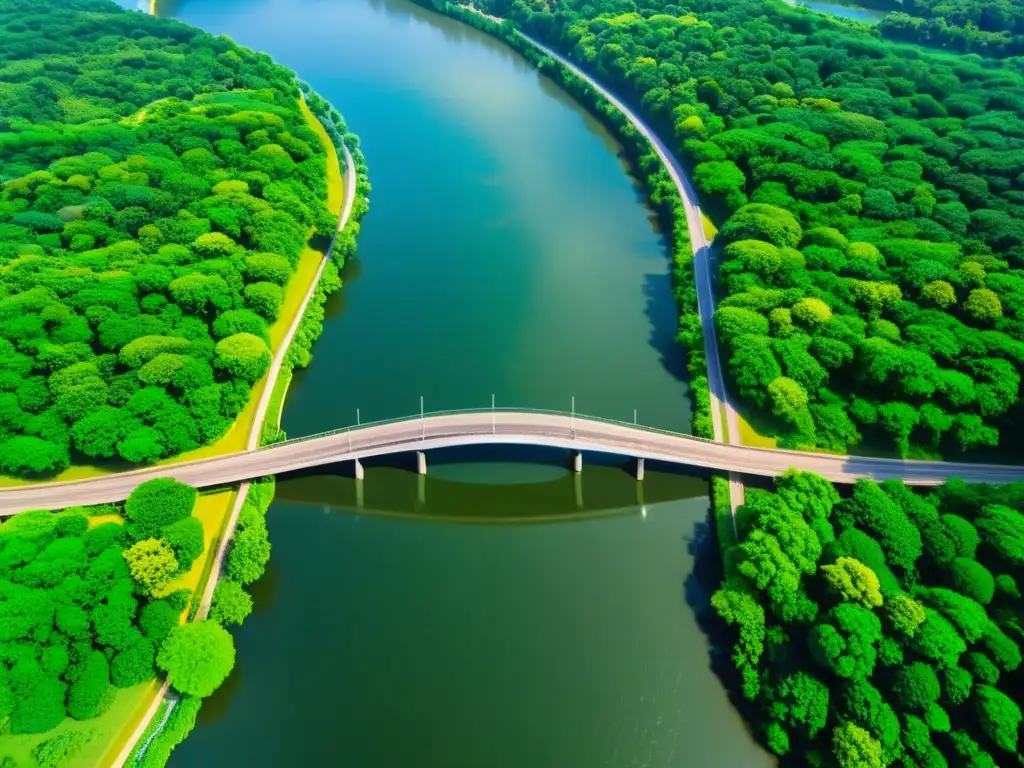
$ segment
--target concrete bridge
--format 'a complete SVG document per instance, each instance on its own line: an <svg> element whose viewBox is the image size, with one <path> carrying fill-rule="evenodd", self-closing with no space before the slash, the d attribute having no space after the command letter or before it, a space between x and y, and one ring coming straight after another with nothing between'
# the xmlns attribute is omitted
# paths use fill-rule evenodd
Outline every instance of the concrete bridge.
<svg viewBox="0 0 1024 768"><path fill-rule="evenodd" d="M898 478L915 485L935 485L955 476L969 482L1004 483L1024 480L1024 466L907 460L833 455L731 445L627 423L549 411L486 409L429 414L351 427L247 451L200 460L119 473L83 480L0 489L0 517L28 509L60 509L71 504L86 505L123 500L137 484L156 477L172 477L200 488L223 486L263 476L353 460L357 479L362 477L361 459L396 453L415 453L418 472L427 472L426 452L433 449L482 444L530 445L559 448L573 453L575 471L582 470L583 452L616 454L637 459L637 477L642 480L644 460L649 459L692 467L771 477L779 475L793 467L817 473L835 482L848 483L860 478L883 479Z"/></svg>

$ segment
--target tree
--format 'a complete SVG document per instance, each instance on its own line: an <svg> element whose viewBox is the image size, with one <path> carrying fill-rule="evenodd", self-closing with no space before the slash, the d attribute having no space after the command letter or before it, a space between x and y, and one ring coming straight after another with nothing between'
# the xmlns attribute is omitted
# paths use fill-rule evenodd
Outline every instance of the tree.
<svg viewBox="0 0 1024 768"><path fill-rule="evenodd" d="M137 539L158 537L164 528L190 516L195 505L198 494L196 489L188 485L169 478L157 478L141 484L134 489L125 503L125 515L131 522Z"/></svg>
<svg viewBox="0 0 1024 768"><path fill-rule="evenodd" d="M238 333L221 340L216 345L214 361L215 367L233 377L248 383L255 383L270 367L271 355L266 343L258 337L248 333Z"/></svg>
<svg viewBox="0 0 1024 768"><path fill-rule="evenodd" d="M877 658L877 646L882 637L881 624L877 616L867 609L852 603L842 603L834 608L812 627L808 636L811 655L821 665L831 669L837 676L853 680L863 680L870 676Z"/></svg>
<svg viewBox="0 0 1024 768"><path fill-rule="evenodd" d="M43 679L28 692L27 696L18 703L11 716L10 725L13 734L43 733L57 726L66 717L65 702L66 685L59 680L51 677Z"/></svg>
<svg viewBox="0 0 1024 768"><path fill-rule="evenodd" d="M1018 731L1022 717L1019 706L1009 697L1001 691L989 685L982 685L977 688L975 695L976 709L982 728L997 746L1010 753L1015 753L1017 749Z"/></svg>
<svg viewBox="0 0 1024 768"><path fill-rule="evenodd" d="M992 322L1002 316L1003 312L1002 304L998 296L993 291L986 289L976 289L971 291L963 306L964 310L971 318L983 322Z"/></svg>
<svg viewBox="0 0 1024 768"><path fill-rule="evenodd" d="M923 605L905 594L897 593L887 597L885 604L886 615L894 628L903 635L909 638L913 637L917 630L926 619L926 612Z"/></svg>
<svg viewBox="0 0 1024 768"><path fill-rule="evenodd" d="M807 739L813 739L825 726L827 720L829 707L829 689L822 681L807 672L799 671L786 676L771 692L771 700L770 711L773 718L797 730Z"/></svg>
<svg viewBox="0 0 1024 768"><path fill-rule="evenodd" d="M983 508L976 522L977 529L985 543L997 553L1002 561L1015 566L1024 565L1024 515L1006 506L995 504Z"/></svg>
<svg viewBox="0 0 1024 768"><path fill-rule="evenodd" d="M882 546L890 563L909 571L913 569L915 562L922 552L920 533L899 506L888 497L877 484L866 480L860 480L855 483L851 497L839 505L839 520L843 526L854 522L874 534Z"/></svg>
<svg viewBox="0 0 1024 768"><path fill-rule="evenodd" d="M92 651L78 669L76 681L70 687L67 703L68 715L77 720L84 720L96 717L103 713L113 702L115 691L110 682L109 665L107 659L101 652Z"/></svg>
<svg viewBox="0 0 1024 768"><path fill-rule="evenodd" d="M237 582L229 580L222 580L215 586L209 618L225 626L232 624L241 625L252 611L253 605L252 599Z"/></svg>
<svg viewBox="0 0 1024 768"><path fill-rule="evenodd" d="M882 748L880 743L872 737L866 730L851 722L847 722L835 728L833 732L833 755L841 768L883 768L885 764L882 758Z"/></svg>
<svg viewBox="0 0 1024 768"><path fill-rule="evenodd" d="M183 694L204 698L212 694L226 678L234 665L235 651L231 635L217 623L212 621L201 621L175 627L161 647L157 656L157 666L167 674L169 683Z"/></svg>
<svg viewBox="0 0 1024 768"><path fill-rule="evenodd" d="M202 553L205 547L203 525L197 518L189 516L162 528L161 540L170 547L182 572L187 572L195 561Z"/></svg>
<svg viewBox="0 0 1024 768"><path fill-rule="evenodd" d="M806 391L799 383L788 377L777 377L768 384L768 393L773 405L772 409L774 413L789 422L795 423L801 411L807 406L809 399Z"/></svg>
<svg viewBox="0 0 1024 768"><path fill-rule="evenodd" d="M140 638L132 645L120 651L114 656L110 666L111 680L118 688L126 688L151 679L154 675L154 661L155 653L154 644L147 638Z"/></svg>
<svg viewBox="0 0 1024 768"><path fill-rule="evenodd" d="M925 712L930 706L938 701L941 690L938 677L933 667L923 662L915 662L897 671L893 686L893 690L907 709Z"/></svg>
<svg viewBox="0 0 1024 768"><path fill-rule="evenodd" d="M963 557L956 557L951 565L950 570L950 577L955 590L983 604L991 603L995 593L995 579L990 571L977 561Z"/></svg>
<svg viewBox="0 0 1024 768"><path fill-rule="evenodd" d="M229 578L242 584L248 584L254 582L262 576L270 556L270 544L265 526L249 526L236 533L232 541L227 560L227 570Z"/></svg>
<svg viewBox="0 0 1024 768"><path fill-rule="evenodd" d="M168 599L156 600L151 601L142 608L139 619L139 625L141 630L154 646L158 646L163 643L169 633L179 622L180 610L175 610L168 601Z"/></svg>
<svg viewBox="0 0 1024 768"><path fill-rule="evenodd" d="M164 590L179 569L179 565L171 548L164 542L154 539L144 539L137 542L129 549L124 552L124 558L128 565L133 579L144 593L154 594Z"/></svg>
<svg viewBox="0 0 1024 768"><path fill-rule="evenodd" d="M951 666L956 665L958 658L966 649L966 644L953 625L937 611L926 609L926 619L918 628L912 639L912 647L925 658Z"/></svg>
<svg viewBox="0 0 1024 768"><path fill-rule="evenodd" d="M839 557L834 564L821 566L821 570L828 585L839 595L842 600L855 603L869 609L881 606L883 601L878 578L871 569L853 558Z"/></svg>

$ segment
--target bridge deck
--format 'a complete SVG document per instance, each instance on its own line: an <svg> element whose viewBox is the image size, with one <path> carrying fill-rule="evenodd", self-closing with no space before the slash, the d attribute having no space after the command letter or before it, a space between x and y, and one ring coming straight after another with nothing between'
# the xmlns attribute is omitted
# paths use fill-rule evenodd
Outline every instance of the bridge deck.
<svg viewBox="0 0 1024 768"><path fill-rule="evenodd" d="M481 444L520 444L609 453L760 476L778 476L793 467L817 473L835 482L851 482L859 478L885 479L900 478L909 484L936 485L953 476L972 482L1003 483L1024 480L1024 466L921 461L832 455L730 445L625 424L547 412L484 410L426 416L362 426L258 449L196 461L137 470L78 481L21 486L0 490L0 515L9 515L27 509L57 509L68 506L111 502L124 499L137 484L156 477L172 477L200 488L226 485L263 476L351 460L401 452Z"/></svg>

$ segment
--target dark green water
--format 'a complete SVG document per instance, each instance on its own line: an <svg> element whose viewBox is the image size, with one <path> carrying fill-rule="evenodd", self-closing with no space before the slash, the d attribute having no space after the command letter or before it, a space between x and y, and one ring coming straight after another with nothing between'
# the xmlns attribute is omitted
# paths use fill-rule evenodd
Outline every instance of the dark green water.
<svg viewBox="0 0 1024 768"><path fill-rule="evenodd" d="M256 585L257 611L236 634L239 666L219 693L204 705L198 727L170 761L175 766L351 765L361 768L590 768L594 766L753 766L766 764L713 671L707 600L719 577L716 548L708 533L706 482L652 467L639 487L624 463L587 456L584 473L573 477L557 452L480 450L430 454L428 478L408 472L409 456L368 468L361 495L342 470L281 481L269 518L274 555L267 575ZM346 267L346 289L332 300L311 368L296 379L286 404L284 427L293 436L364 421L418 412L422 395L428 410L498 405L568 409L631 420L684 431L690 423L681 356L673 344L675 321L665 244L607 132L567 96L499 42L401 0L185 0L162 11L270 54L296 71L336 105L363 140L374 189L357 261Z"/></svg>

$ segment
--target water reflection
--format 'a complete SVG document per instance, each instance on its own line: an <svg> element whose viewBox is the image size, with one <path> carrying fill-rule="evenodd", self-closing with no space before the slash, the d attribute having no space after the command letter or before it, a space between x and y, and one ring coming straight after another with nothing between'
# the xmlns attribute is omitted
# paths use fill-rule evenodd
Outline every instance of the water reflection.
<svg viewBox="0 0 1024 768"><path fill-rule="evenodd" d="M619 514L635 514L650 505L705 496L707 491L706 479L674 471L670 466L648 463L643 483L634 480L635 463L631 461L591 459L589 455L583 472L578 474L558 465L559 454L553 451L547 464L497 461L491 451L477 451L476 461L466 463L457 452L449 465L432 451L426 477L400 465L413 461L405 455L365 466L365 480L355 480L350 466L336 466L288 476L278 480L275 501L337 512L435 522L470 524L512 524L577 521Z"/></svg>

